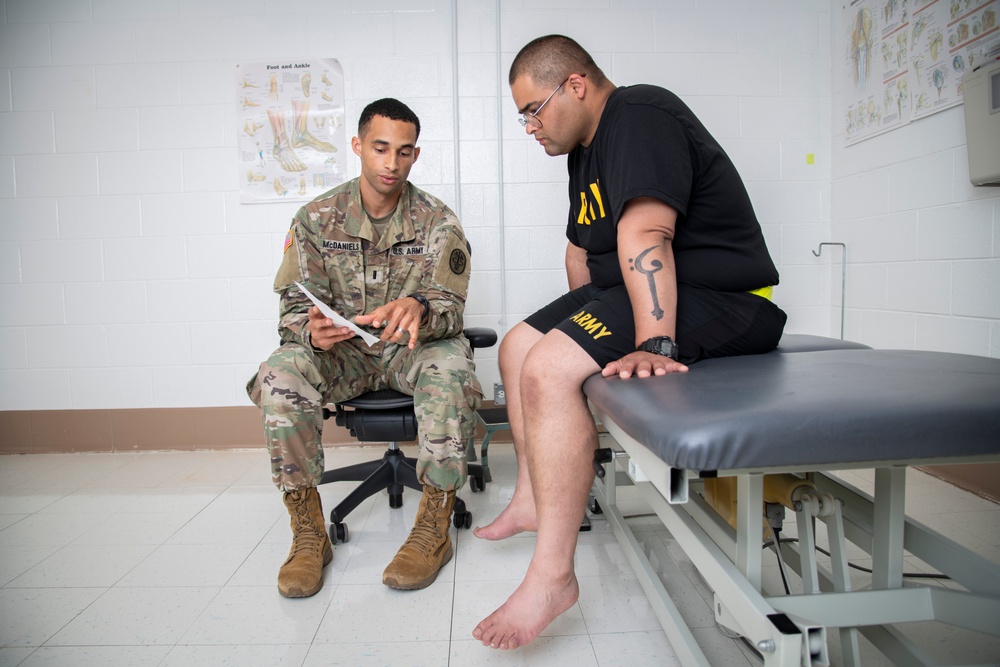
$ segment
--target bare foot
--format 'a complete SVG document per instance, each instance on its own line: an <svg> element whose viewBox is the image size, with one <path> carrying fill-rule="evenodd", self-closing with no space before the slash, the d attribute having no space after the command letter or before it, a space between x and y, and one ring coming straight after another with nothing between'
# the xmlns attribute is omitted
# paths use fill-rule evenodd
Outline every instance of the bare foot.
<svg viewBox="0 0 1000 667"><path fill-rule="evenodd" d="M524 503L512 499L511 503L488 525L475 528L472 533L479 538L489 540L501 540L526 531L537 531L537 520L533 504L528 507L523 507Z"/></svg>
<svg viewBox="0 0 1000 667"><path fill-rule="evenodd" d="M476 627L472 634L486 646L503 650L518 648L531 642L557 617L576 603L579 596L579 586L575 575L570 574L569 579L557 580L546 580L533 577L530 573L508 600Z"/></svg>

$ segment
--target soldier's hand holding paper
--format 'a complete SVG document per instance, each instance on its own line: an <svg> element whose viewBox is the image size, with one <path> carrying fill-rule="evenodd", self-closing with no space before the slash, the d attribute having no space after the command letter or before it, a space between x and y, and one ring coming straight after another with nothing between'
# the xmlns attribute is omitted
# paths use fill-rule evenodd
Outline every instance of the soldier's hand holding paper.
<svg viewBox="0 0 1000 667"><path fill-rule="evenodd" d="M319 349L329 349L337 342L359 335L370 346L378 342L378 338L366 332L359 327L342 316L327 305L318 299L299 282L294 282L315 305L309 312L310 321L307 325L310 331L312 344Z"/></svg>

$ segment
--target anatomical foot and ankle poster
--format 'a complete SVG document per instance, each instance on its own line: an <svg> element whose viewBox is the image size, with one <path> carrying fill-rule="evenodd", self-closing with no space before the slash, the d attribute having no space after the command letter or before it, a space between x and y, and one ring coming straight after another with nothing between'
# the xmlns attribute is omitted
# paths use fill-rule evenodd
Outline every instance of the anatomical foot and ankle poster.
<svg viewBox="0 0 1000 667"><path fill-rule="evenodd" d="M344 85L342 68L336 59L305 60L244 63L236 65L236 89L238 104L238 166L241 189L240 202L251 203L296 200L307 201L344 181L347 144L344 123Z"/></svg>
<svg viewBox="0 0 1000 667"><path fill-rule="evenodd" d="M853 0L843 6L843 55L846 62L845 103L847 107L844 116L847 144L852 144L945 109L962 103L961 77L965 71L981 64L1000 44L1000 0Z"/></svg>

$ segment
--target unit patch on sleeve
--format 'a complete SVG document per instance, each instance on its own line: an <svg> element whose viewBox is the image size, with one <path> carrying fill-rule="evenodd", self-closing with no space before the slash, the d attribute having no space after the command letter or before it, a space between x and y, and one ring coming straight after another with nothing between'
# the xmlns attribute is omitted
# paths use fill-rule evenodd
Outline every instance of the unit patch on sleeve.
<svg viewBox="0 0 1000 667"><path fill-rule="evenodd" d="M457 275L461 275L465 273L468 261L466 253L464 250L456 248L451 253L449 259L449 266L453 274Z"/></svg>
<svg viewBox="0 0 1000 667"><path fill-rule="evenodd" d="M434 281L446 289L466 298L469 280L469 257L465 240L453 234L449 234L447 243L442 254L443 259L435 269Z"/></svg>

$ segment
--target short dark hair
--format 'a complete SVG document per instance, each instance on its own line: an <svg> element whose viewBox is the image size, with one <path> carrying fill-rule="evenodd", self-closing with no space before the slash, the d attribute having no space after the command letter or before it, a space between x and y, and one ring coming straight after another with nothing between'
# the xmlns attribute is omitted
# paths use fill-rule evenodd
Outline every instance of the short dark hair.
<svg viewBox="0 0 1000 667"><path fill-rule="evenodd" d="M553 34L534 39L521 49L512 63L509 74L509 85L513 85L515 81L523 75L527 75L537 84L554 86L574 72L584 74L598 86L604 86L606 79L604 73L596 64L590 54L571 38L561 35Z"/></svg>
<svg viewBox="0 0 1000 667"><path fill-rule="evenodd" d="M383 98L372 102L365 107L360 116L358 127L358 136L363 137L369 130L372 118L377 115L393 120L408 122L414 125L416 129L415 141L420 135L420 122L415 113L405 104L393 98Z"/></svg>

